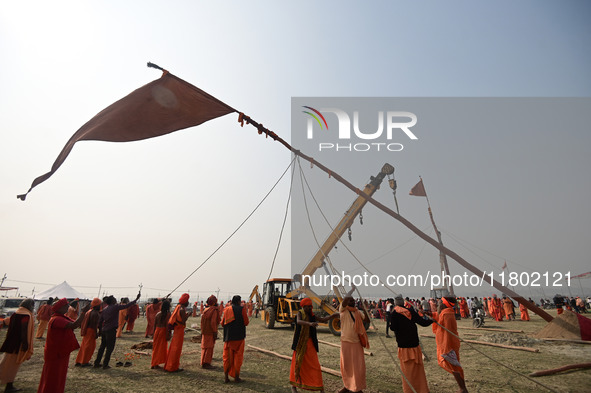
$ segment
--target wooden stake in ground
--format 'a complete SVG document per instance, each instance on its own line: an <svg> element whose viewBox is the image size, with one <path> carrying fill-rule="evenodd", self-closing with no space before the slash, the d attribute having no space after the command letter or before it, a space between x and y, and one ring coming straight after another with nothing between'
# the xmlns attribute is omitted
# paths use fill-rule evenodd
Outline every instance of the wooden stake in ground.
<svg viewBox="0 0 591 393"><path fill-rule="evenodd" d="M529 374L530 377L535 377L555 374L561 372L574 369L586 369L591 368L591 363L581 363L577 364L574 364L568 365L558 368L539 371Z"/></svg>
<svg viewBox="0 0 591 393"><path fill-rule="evenodd" d="M287 360L291 361L292 359L290 356L284 355L268 350L257 347L251 345L247 345L247 347L258 351L264 353L278 357ZM342 378L342 376L340 372L332 369L321 366L321 371L336 376L340 378Z"/></svg>
<svg viewBox="0 0 591 393"><path fill-rule="evenodd" d="M492 343L481 341L462 339L463 343L464 342L475 344L485 345L497 347L506 349L519 350L537 353L539 353L539 349L524 347L506 345L502 344ZM435 338L435 336L433 336L421 334L422 337Z"/></svg>
<svg viewBox="0 0 591 393"><path fill-rule="evenodd" d="M318 340L318 342L323 344L339 348L342 347L338 344L333 343L321 340ZM368 356L373 356L373 353L364 349L364 354Z"/></svg>

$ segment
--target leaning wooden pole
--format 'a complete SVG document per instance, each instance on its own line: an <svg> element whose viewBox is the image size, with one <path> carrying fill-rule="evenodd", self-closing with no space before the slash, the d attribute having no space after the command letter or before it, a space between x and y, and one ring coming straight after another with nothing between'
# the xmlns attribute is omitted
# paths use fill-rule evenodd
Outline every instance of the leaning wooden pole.
<svg viewBox="0 0 591 393"><path fill-rule="evenodd" d="M499 282L486 275L484 272L472 265L456 253L441 244L435 239L429 236L409 221L391 209L369 196L349 182L337 173L331 170L312 158L295 149L288 143L273 132L267 129L257 122L240 112L238 122L250 124L257 128L259 134L264 135L280 143L293 153L316 166L357 194L365 198L368 202L400 222L413 232L418 236L474 274L478 276L484 282L489 283L498 290L514 299L519 303L549 322L555 319L549 314L512 290L504 286Z"/></svg>

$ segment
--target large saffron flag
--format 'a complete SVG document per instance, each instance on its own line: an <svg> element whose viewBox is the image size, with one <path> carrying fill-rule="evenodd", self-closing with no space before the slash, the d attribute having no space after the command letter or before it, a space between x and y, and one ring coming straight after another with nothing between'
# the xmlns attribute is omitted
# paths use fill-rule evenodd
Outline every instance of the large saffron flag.
<svg viewBox="0 0 591 393"><path fill-rule="evenodd" d="M422 196L426 197L426 192L423 183L422 179L410 190L409 195L418 196Z"/></svg>
<svg viewBox="0 0 591 393"><path fill-rule="evenodd" d="M175 131L201 124L207 121L237 111L205 92L164 70L163 76L141 87L103 110L81 127L68 141L55 161L50 172L36 178L27 193L16 197L24 201L27 195L32 189L52 176L66 159L76 142L83 140L122 142L136 141L164 135Z"/></svg>

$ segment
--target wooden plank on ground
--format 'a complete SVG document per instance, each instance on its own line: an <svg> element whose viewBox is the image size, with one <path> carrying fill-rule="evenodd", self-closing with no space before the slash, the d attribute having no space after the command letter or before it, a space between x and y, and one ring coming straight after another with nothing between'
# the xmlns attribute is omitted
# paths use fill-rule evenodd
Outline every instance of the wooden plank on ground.
<svg viewBox="0 0 591 393"><path fill-rule="evenodd" d="M247 347L258 351L264 353L278 357L287 360L291 361L293 359L289 356L280 354L276 352L268 350L253 346L249 344ZM342 376L340 372L332 369L321 366L321 370L326 373L342 378Z"/></svg>
<svg viewBox="0 0 591 393"><path fill-rule="evenodd" d="M512 333L524 333L524 331L522 330L511 330L507 329L487 328L478 328L462 327L458 327L458 329L475 330L494 331Z"/></svg>
<svg viewBox="0 0 591 393"><path fill-rule="evenodd" d="M547 341L560 342L571 343L584 344L591 345L591 341L580 340L570 339L550 338L542 338L542 340Z"/></svg>
<svg viewBox="0 0 591 393"><path fill-rule="evenodd" d="M502 348L506 349L519 350L537 353L539 352L539 349L524 347L506 345L502 344L492 343L481 341L462 339L462 341L474 344L484 345ZM420 336L422 337L435 338L435 336L433 336L421 334Z"/></svg>
<svg viewBox="0 0 591 393"><path fill-rule="evenodd" d="M585 369L591 368L591 363L580 363L578 364L572 364L568 365L558 368L538 371L532 373L528 375L531 377L535 377L555 374L561 372L569 370L578 369L582 370Z"/></svg>
<svg viewBox="0 0 591 393"><path fill-rule="evenodd" d="M341 345L337 344L322 340L318 340L318 342L323 344L335 347L340 348L340 346ZM373 353L364 349L364 354L368 356L373 356Z"/></svg>

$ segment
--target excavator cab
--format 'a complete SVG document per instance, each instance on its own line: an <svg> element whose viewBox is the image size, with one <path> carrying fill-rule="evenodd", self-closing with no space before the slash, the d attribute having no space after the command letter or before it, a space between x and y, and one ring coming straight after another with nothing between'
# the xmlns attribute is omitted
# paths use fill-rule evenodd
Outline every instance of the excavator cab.
<svg viewBox="0 0 591 393"><path fill-rule="evenodd" d="M265 323L266 328L272 329L276 322L287 324L291 324L295 323L295 318L300 307L298 299L286 298L286 295L292 291L293 287L293 283L291 279L287 278L275 278L269 280L264 284L262 297L263 307L263 311L260 316Z"/></svg>

